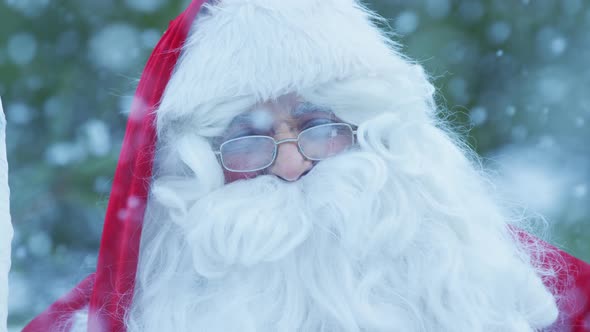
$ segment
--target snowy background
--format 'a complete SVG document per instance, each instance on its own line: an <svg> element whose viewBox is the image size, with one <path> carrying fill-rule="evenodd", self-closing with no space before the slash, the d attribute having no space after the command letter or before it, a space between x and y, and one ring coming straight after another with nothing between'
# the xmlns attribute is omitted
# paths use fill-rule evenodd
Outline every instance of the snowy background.
<svg viewBox="0 0 590 332"><path fill-rule="evenodd" d="M137 79L150 52L171 19L186 5L187 0L100 0L0 0L0 91L7 114L7 144L10 167L11 205L15 234L13 245L13 267L10 277L9 326L16 331L93 270L110 186L124 131L125 118ZM590 90L590 0L372 0L367 5L388 18L406 52L425 66L439 89L439 104L451 112L451 119L469 138L470 145L480 153L497 178L499 191L504 192L507 203L522 209L523 213L544 215L553 231L551 242L590 262L590 187Z"/></svg>

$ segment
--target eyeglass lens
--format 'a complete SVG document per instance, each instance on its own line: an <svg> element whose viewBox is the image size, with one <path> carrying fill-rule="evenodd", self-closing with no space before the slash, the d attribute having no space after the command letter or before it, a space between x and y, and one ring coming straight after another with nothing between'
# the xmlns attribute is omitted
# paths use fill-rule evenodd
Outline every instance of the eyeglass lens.
<svg viewBox="0 0 590 332"><path fill-rule="evenodd" d="M325 159L341 152L349 147L353 144L353 133L349 125L343 124L331 124L327 125L322 125L310 128L302 132L299 136L299 146L302 152L308 159L317 160Z"/></svg>
<svg viewBox="0 0 590 332"><path fill-rule="evenodd" d="M259 170L270 166L273 162L276 156L276 144L273 138L265 136L247 136L227 141L221 145L220 149L222 162L225 168L231 171L243 172ZM350 126L346 124L327 124L310 128L305 130L300 133L298 141L299 148L305 157L312 160L320 160L325 159L341 152L353 145L354 135Z"/></svg>
<svg viewBox="0 0 590 332"><path fill-rule="evenodd" d="M273 162L275 155L275 142L271 137L261 136L248 136L228 141L222 145L220 149L222 162L225 168L232 171L247 171L260 169L269 166Z"/></svg>

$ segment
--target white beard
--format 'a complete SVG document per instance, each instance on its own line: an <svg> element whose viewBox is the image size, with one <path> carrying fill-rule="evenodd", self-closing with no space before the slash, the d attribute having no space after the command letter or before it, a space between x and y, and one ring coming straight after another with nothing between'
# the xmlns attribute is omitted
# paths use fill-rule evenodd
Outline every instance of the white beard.
<svg viewBox="0 0 590 332"><path fill-rule="evenodd" d="M286 183L273 176L261 176L254 179L235 182L192 198L178 189L160 190L179 182L156 182L146 218L134 302L126 321L129 331L501 331L533 331L547 326L555 320L557 312L554 299L541 282L529 260L536 252L527 252L515 244L506 219L483 188L479 176L460 152L440 130L426 125L413 128L411 138L421 137L428 151L422 151L404 137L407 133L386 134L385 126L375 124L360 143L362 150L349 152L319 163L308 175L294 183Z"/></svg>

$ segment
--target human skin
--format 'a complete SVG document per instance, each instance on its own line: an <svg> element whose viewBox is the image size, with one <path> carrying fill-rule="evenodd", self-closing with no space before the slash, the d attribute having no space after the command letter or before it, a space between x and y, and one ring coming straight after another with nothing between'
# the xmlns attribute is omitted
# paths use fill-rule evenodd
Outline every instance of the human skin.
<svg viewBox="0 0 590 332"><path fill-rule="evenodd" d="M245 136L234 133L245 132L249 135L253 134L270 136L278 141L290 138L296 138L301 131L305 129L308 124L313 123L314 125L332 122L340 122L331 111L321 108L314 108L305 103L302 99L290 94L281 97L275 101L260 104L242 115L243 120L232 121L224 135L227 139ZM313 168L316 163L304 157L299 150L296 142L286 142L278 146L277 157L273 164L266 169L255 172L234 172L224 169L225 181L229 183L237 180L253 178L259 175L266 174L274 175L287 182L293 182L298 180ZM250 124L249 115L254 116L255 112L264 112L265 117L270 119L268 128L255 128Z"/></svg>

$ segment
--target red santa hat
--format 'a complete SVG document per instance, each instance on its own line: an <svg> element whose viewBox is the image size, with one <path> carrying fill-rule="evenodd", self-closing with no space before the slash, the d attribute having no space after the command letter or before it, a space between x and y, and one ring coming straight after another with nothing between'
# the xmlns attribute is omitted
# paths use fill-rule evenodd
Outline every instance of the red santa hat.
<svg viewBox="0 0 590 332"><path fill-rule="evenodd" d="M428 98L414 98L432 95L433 90L420 66L412 65L395 51L395 46L376 27L372 15L353 0L320 0L298 1L260 0L227 0L214 4L204 4L205 0L194 0L184 12L172 22L153 52L142 74L132 107L108 205L96 272L84 280L72 291L54 304L25 327L24 332L71 329L71 316L78 310L88 307L88 331L125 331L124 315L132 300L143 220L152 172L157 134L163 135L174 124L189 126L204 135L212 135L232 118L227 114L216 114L211 107L239 97L250 96L258 101L272 99L288 92L306 90L341 79L355 77L361 80L365 77L377 78L384 83L377 88L389 88L398 101L410 110L428 110ZM578 289L590 294L590 269L580 261L564 253L563 257L576 272ZM376 114L338 113L346 121L358 123ZM577 310L573 320L581 324L582 314L590 311L590 303L586 303L586 310Z"/></svg>
<svg viewBox="0 0 590 332"><path fill-rule="evenodd" d="M156 140L156 119L155 112L174 69L189 31L204 0L194 0L186 10L171 23L152 53L142 74L131 109L121 152L114 178L105 219L96 272L89 276L68 294L53 304L25 327L24 331L66 331L70 329L72 314L88 306L89 319L87 331L124 331L124 313L132 298L138 259L140 237L152 170Z"/></svg>
<svg viewBox="0 0 590 332"><path fill-rule="evenodd" d="M392 108L396 104L407 113L419 114L431 109L434 89L420 66L411 63L397 52L397 46L375 25L381 20L354 0L317 0L295 1L259 0L224 0L204 5L184 45L184 51L168 84L157 113L158 134L175 122L175 130L181 123L204 135L213 134L234 116L220 111L210 112L219 105L241 98L250 98L255 102L274 99L289 92L310 93L334 82L354 81L372 85L370 91L388 89L389 99L365 112L352 112L330 105L340 118L351 123L358 123Z"/></svg>

